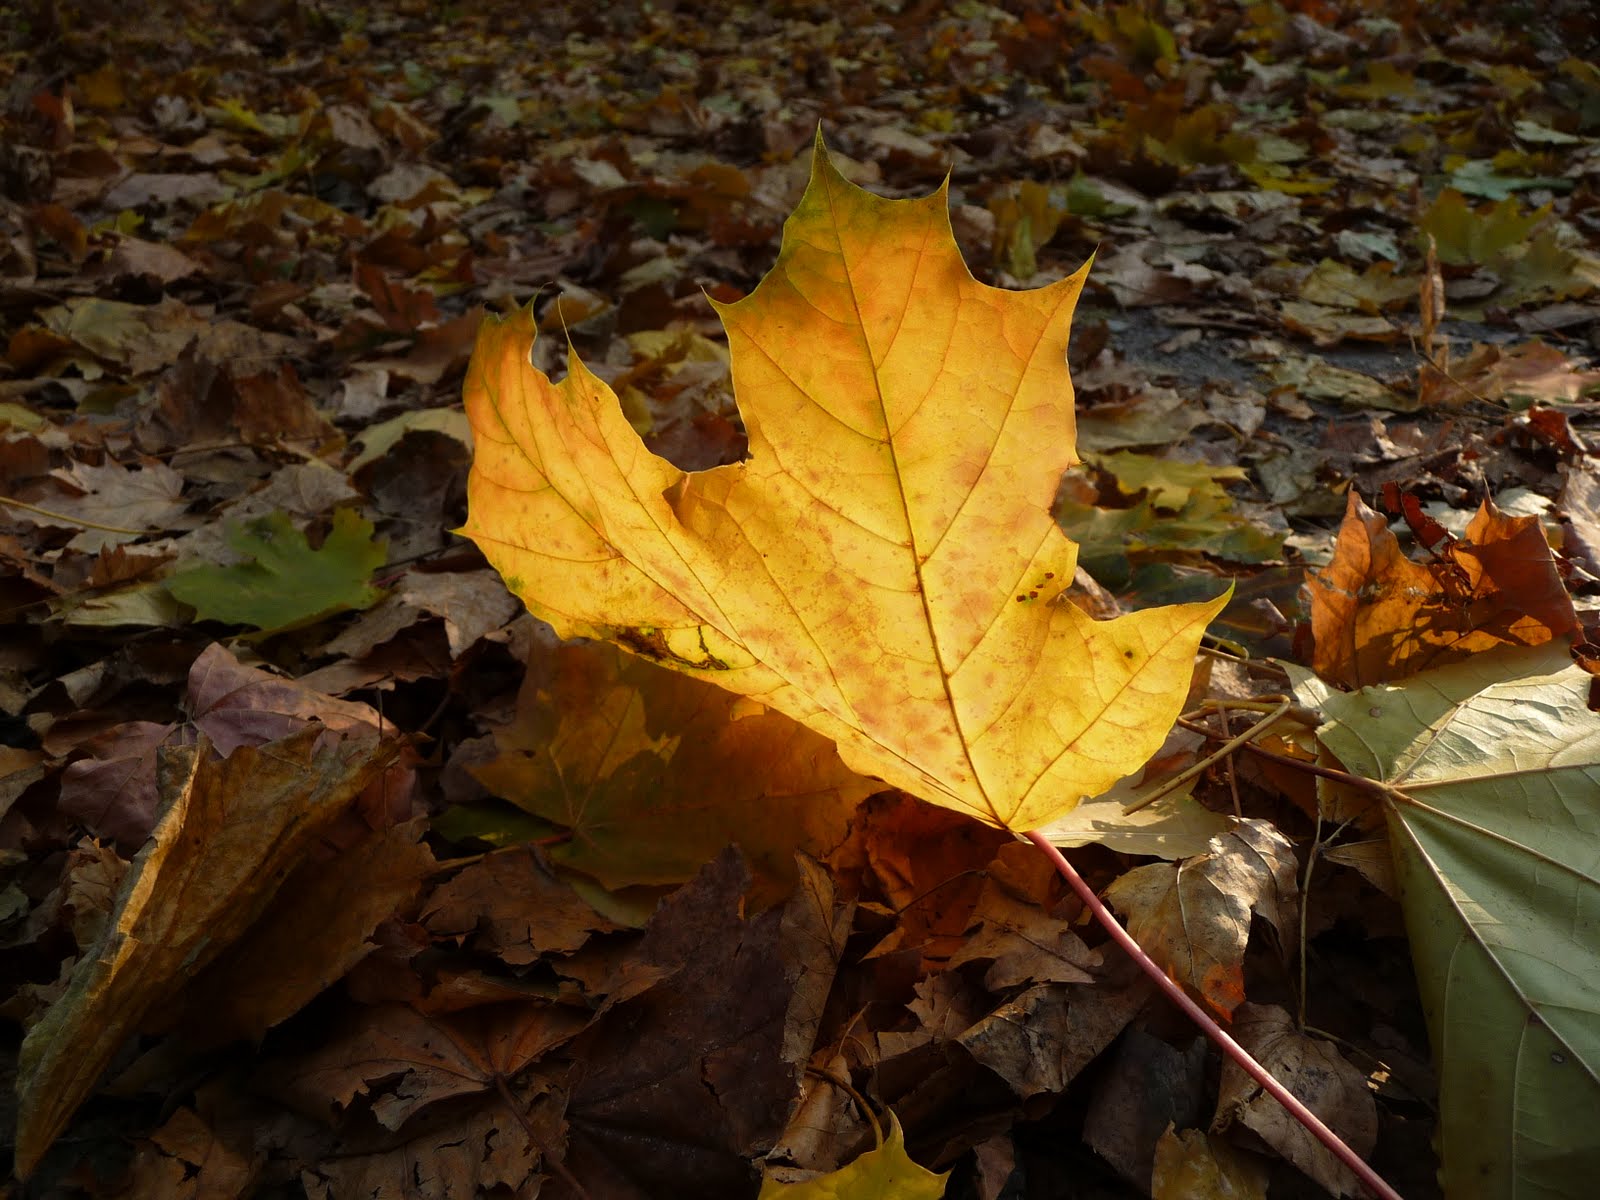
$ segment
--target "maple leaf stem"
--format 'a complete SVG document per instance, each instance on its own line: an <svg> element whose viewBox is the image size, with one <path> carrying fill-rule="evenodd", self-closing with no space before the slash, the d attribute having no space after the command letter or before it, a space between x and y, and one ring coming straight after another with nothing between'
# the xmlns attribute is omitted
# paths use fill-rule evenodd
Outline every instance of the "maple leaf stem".
<svg viewBox="0 0 1600 1200"><path fill-rule="evenodd" d="M553 1157L537 1136L529 1119L521 1104L510 1088L509 1083L505 1076L497 1070L493 1078L497 1093L509 1111L522 1127L531 1144L540 1151L541 1165L563 1181L580 1200L590 1200L588 1193L559 1157Z"/></svg>
<svg viewBox="0 0 1600 1200"><path fill-rule="evenodd" d="M1382 1200L1403 1200L1363 1159L1269 1072L1186 993L1142 949L1059 850L1041 832L1030 832L1025 835L1052 863L1115 942L1125 950L1171 1001L1186 1013L1237 1065L1278 1101L1357 1176L1372 1196Z"/></svg>
<svg viewBox="0 0 1600 1200"><path fill-rule="evenodd" d="M144 536L156 531L148 529L135 529L104 524L77 517L8 497L0 496L0 504L25 511L80 527L118 534Z"/></svg>

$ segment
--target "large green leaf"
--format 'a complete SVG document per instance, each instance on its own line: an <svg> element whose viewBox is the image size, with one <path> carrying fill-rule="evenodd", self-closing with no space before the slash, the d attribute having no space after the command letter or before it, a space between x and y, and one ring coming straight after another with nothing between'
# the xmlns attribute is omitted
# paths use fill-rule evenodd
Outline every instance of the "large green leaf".
<svg viewBox="0 0 1600 1200"><path fill-rule="evenodd" d="M1523 1200L1591 1195L1600 1177L1600 718L1587 708L1591 680L1559 647L1486 653L1400 682L1327 698L1321 740L1351 771L1383 783L1392 847L1440 1081L1441 1140L1445 1193L1452 1200L1511 1197Z"/></svg>

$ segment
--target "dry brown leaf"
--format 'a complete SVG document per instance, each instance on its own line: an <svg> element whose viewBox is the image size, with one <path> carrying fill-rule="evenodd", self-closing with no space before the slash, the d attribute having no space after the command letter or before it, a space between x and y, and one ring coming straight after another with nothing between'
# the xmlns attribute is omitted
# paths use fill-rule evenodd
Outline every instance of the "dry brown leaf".
<svg viewBox="0 0 1600 1200"><path fill-rule="evenodd" d="M99 946L80 960L64 997L51 1008L23 1041L18 1070L17 1174L26 1177L70 1119L124 1041L199 968L211 962L254 922L317 837L385 767L399 747L366 739L316 750L321 730L313 727L261 748L242 747L222 762L212 760L207 744L164 752L160 780L165 805L152 837L124 879L113 922Z"/></svg>
<svg viewBox="0 0 1600 1200"><path fill-rule="evenodd" d="M1289 840L1266 820L1245 819L1232 831L1213 838L1206 853L1176 864L1158 863L1135 868L1115 880L1104 892L1104 898L1126 916L1129 932L1154 960L1223 1016L1229 1016L1245 999L1243 963L1253 911L1277 929L1282 947L1288 948L1296 934L1297 890L1295 856Z"/></svg>
<svg viewBox="0 0 1600 1200"><path fill-rule="evenodd" d="M434 936L469 943L473 949L492 954L513 966L526 966L546 955L566 955L578 949L595 933L611 932L620 928L581 899L573 889L552 876L531 847L524 846L493 853L434 890L418 918Z"/></svg>
<svg viewBox="0 0 1600 1200"><path fill-rule="evenodd" d="M1277 1006L1242 1004L1235 1014L1232 1032L1240 1044L1359 1155L1369 1157L1376 1142L1378 1125L1375 1101L1363 1075L1343 1057L1331 1042L1312 1038L1296 1029L1289 1014ZM1213 1131L1223 1132L1235 1122L1246 1127L1335 1196L1364 1194L1357 1177L1281 1105L1231 1061L1224 1061Z"/></svg>

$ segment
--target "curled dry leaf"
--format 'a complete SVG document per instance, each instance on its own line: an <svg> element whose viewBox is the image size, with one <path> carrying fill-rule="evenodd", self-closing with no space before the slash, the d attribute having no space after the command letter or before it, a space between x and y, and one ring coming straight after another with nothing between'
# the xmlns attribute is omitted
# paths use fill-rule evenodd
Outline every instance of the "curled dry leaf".
<svg viewBox="0 0 1600 1200"><path fill-rule="evenodd" d="M573 356L559 385L529 364L534 319L528 311L484 323L464 388L476 443L466 530L532 611L565 635L601 638L774 707L836 741L850 767L993 825L1027 831L1049 821L1138 767L1160 744L1183 702L1200 634L1224 601L1171 606L1098 623L1058 598L1073 577L1078 550L1055 525L1050 508L1063 470L1075 463L1072 391L1065 364L1068 327L1085 272L1039 290L1007 293L972 279L952 236L944 191L913 201L883 201L847 183L818 143L807 193L787 223L777 266L745 301L721 307L751 457L691 475L646 452L609 387Z"/></svg>

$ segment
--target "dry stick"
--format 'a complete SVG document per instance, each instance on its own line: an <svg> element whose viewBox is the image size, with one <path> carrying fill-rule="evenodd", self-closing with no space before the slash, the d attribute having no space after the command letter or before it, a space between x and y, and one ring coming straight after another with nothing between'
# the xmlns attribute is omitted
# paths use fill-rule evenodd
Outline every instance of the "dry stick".
<svg viewBox="0 0 1600 1200"><path fill-rule="evenodd" d="M1123 808L1123 815L1128 815L1143 808L1175 790L1189 780L1198 776L1215 763L1289 713L1293 705L1292 699L1285 696L1267 698L1272 705L1271 710L1245 702L1235 702L1234 707L1268 712L1267 716L1233 739L1228 741L1212 754L1194 764L1182 772L1164 781L1150 792L1137 798Z"/></svg>
<svg viewBox="0 0 1600 1200"><path fill-rule="evenodd" d="M1381 1200L1403 1199L1355 1152L1226 1032L1145 953L1047 836L1037 831L1024 835L1047 856L1115 942L1129 954L1170 1000L1177 1005L1238 1065L1279 1102L1358 1177L1371 1195Z"/></svg>

